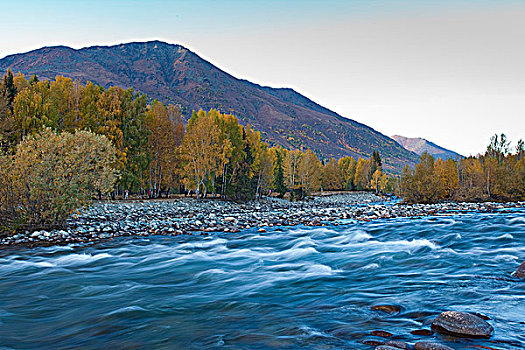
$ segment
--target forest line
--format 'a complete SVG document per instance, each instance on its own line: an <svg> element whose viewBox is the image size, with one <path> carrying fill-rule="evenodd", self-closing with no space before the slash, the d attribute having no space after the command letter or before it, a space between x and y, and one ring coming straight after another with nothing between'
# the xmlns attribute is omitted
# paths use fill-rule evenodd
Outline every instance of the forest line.
<svg viewBox="0 0 525 350"><path fill-rule="evenodd" d="M198 199L213 194L225 199L240 201L256 200L270 194L291 199L301 199L317 191L372 191L400 196L407 203L429 203L441 201L525 200L525 146L521 139L513 153L505 135L493 136L485 154L462 159L435 160L431 155L423 154L415 168L405 166L401 175L387 174L383 171L380 150L373 151L369 159L355 159L351 157L321 159L311 150L286 149L279 146L271 147L261 139L261 134L249 125L243 126L235 116L214 110L193 112L186 125L178 108L155 100L149 103L146 95L118 87L103 88L90 82L84 84L62 76L42 81L33 75L29 80L23 75L7 71L0 84L0 218L4 224L0 231L61 226L74 211L105 195L148 194L153 198L178 193L193 194Z"/></svg>
<svg viewBox="0 0 525 350"><path fill-rule="evenodd" d="M114 191L121 194L126 190L135 193L152 192L154 197L169 193L181 193L189 191L201 197L211 193L235 200L255 199L272 191L282 195L289 191L292 197L299 198L319 190L364 190L373 188L379 191L393 190L393 183L382 170L379 152L374 152L370 159L354 159L350 157L323 161L311 150L288 150L281 147L269 147L261 138L260 134L248 125L242 126L235 116L214 110L193 112L185 128L181 114L176 106L164 104L156 100L149 103L146 95L117 87L105 89L90 82L84 84L59 75L52 81L40 81L34 76L27 80L24 75L8 72L3 76L0 98L0 142L4 152L12 152L25 137L47 127L59 132L72 132L86 130L106 137L116 149L115 160L112 164L118 175Z"/></svg>

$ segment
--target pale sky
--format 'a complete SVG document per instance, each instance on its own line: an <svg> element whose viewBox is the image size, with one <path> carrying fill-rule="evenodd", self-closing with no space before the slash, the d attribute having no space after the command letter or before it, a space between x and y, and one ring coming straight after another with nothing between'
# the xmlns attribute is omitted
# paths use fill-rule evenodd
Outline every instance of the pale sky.
<svg viewBox="0 0 525 350"><path fill-rule="evenodd" d="M422 137L464 155L476 154L484 151L492 134L504 132L516 144L517 140L525 137L525 1L496 0L490 1L443 0L439 1L380 0L344 1L246 1L242 0L218 1L125 1L121 0L65 1L0 1L0 57L52 45L67 45L75 48L156 39L183 45L234 76L272 87L290 87L343 116L363 123L387 135L397 134L410 137Z"/></svg>

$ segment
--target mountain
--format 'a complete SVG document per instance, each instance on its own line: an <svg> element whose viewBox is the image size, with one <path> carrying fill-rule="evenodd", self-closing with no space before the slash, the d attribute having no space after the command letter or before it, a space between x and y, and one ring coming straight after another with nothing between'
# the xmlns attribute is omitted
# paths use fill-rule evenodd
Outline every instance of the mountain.
<svg viewBox="0 0 525 350"><path fill-rule="evenodd" d="M406 149L420 155L426 152L434 156L434 158L440 158L444 160L451 158L452 159L464 158L460 154L437 145L425 139L421 138L411 138L395 135L391 137L398 142L402 146Z"/></svg>
<svg viewBox="0 0 525 350"><path fill-rule="evenodd" d="M11 55L0 60L0 71L9 69L28 75L36 74L41 79L52 79L61 74L84 82L91 81L105 87L113 85L125 88L131 87L153 98L179 106L187 119L193 110L216 108L222 112L235 114L243 125L249 124L262 133L262 138L272 145L279 145L289 148L312 148L321 158L346 156L367 157L375 150L380 151L386 169L398 173L404 164L413 164L418 160L416 155L400 146L397 142L365 125L343 117L290 89L263 87L245 80L238 79L216 67L184 47L157 41L121 44L113 46L94 46L77 50L64 46L46 47L26 53Z"/></svg>

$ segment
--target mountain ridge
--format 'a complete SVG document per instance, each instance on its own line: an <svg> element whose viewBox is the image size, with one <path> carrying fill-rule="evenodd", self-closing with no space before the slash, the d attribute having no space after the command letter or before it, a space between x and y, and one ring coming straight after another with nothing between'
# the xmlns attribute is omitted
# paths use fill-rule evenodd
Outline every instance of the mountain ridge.
<svg viewBox="0 0 525 350"><path fill-rule="evenodd" d="M436 158L440 158L444 160L449 159L460 159L464 157L456 152L447 149L436 144L421 137L411 138L398 135L393 135L392 138L402 146L408 150L420 155L426 152L432 155Z"/></svg>
<svg viewBox="0 0 525 350"><path fill-rule="evenodd" d="M368 157L374 149L380 151L387 169L398 173L404 164L413 165L418 158L415 154L406 150L393 140L364 124L345 118L290 88L272 88L237 78L200 57L195 53L180 45L156 41L136 42L106 46L93 46L76 49L65 46L50 46L24 53L10 55L0 59L0 70L12 69L15 73L19 71L27 75L35 74L41 79L52 79L59 74L84 82L91 81L105 87L114 85L135 90L147 94L149 98L157 98L163 102L176 104L187 118L193 110L216 108L222 112L235 114L243 125L250 124L261 133L263 139L271 144L291 148L312 148L321 158L349 156Z"/></svg>

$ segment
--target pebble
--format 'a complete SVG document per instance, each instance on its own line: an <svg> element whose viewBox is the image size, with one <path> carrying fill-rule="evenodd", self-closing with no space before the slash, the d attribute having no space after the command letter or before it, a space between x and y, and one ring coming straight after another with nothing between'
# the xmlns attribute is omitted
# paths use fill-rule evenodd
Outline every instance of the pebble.
<svg viewBox="0 0 525 350"><path fill-rule="evenodd" d="M454 335L464 337L478 337L489 338L493 331L493 327L480 317L469 313L454 311L446 311L439 315L432 323L432 329L441 333Z"/></svg>
<svg viewBox="0 0 525 350"><path fill-rule="evenodd" d="M342 225L359 221L367 221L401 217L419 217L431 215L451 215L460 213L486 211L492 212L506 208L523 207L525 203L471 203L421 204L407 205L386 201L372 193L364 192L348 192L350 193L312 197L302 201L291 202L283 199L265 197L259 202L236 203L218 200L196 200L192 198L182 198L167 200L137 200L125 202L117 201L98 202L74 215L61 230L54 230L19 233L13 236L0 237L0 246L19 245L56 245L67 244L73 240L79 243L93 242L99 239L109 239L121 236L135 237L153 235L173 235L209 232L237 232L255 227L266 231L268 227L301 225L312 226ZM399 313L396 306L378 305L376 310L392 314ZM516 272L516 278L525 274L525 267Z"/></svg>

